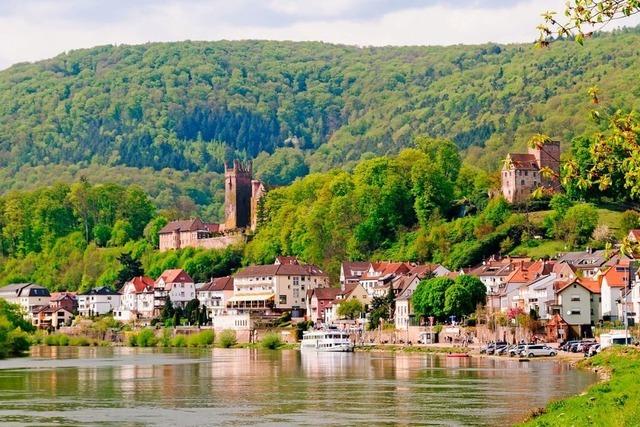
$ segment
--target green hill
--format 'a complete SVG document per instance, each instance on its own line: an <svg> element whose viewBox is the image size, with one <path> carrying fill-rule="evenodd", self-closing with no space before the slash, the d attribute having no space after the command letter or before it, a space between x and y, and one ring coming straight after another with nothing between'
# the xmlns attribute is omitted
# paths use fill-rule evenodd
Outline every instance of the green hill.
<svg viewBox="0 0 640 427"><path fill-rule="evenodd" d="M219 205L218 184L193 184L194 176L182 172L221 173L224 161L236 157L258 158L256 172L284 184L309 171L323 171L335 166L352 166L359 158L398 152L420 134L451 138L474 164L492 171L507 150L522 148L531 134L541 132L567 141L589 128L587 88L599 85L604 106L639 108L640 30L632 29L597 36L583 47L573 42L557 42L551 49L539 50L530 45L479 45L475 46L362 48L311 42L300 43L256 41L155 43L136 46L105 46L75 51L33 64L16 64L0 74L0 174L9 178L0 190L37 187L12 177L25 176L46 183L86 172L91 182L118 181L125 184L139 173L149 183L175 180L178 190L153 199L162 207L171 207L180 192L201 208L213 205L207 212L215 217ZM272 162L265 153L278 153ZM292 162L302 163L282 170Z"/></svg>

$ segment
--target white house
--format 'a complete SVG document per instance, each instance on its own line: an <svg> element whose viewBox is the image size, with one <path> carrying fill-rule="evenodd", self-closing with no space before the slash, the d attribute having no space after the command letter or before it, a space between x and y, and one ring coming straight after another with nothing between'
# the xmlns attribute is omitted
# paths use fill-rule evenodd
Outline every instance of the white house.
<svg viewBox="0 0 640 427"><path fill-rule="evenodd" d="M211 318L225 314L227 310L227 302L233 295L234 290L233 279L231 276L222 277L213 279L209 282L205 283L198 287L196 292L197 298L202 306L207 307L208 315Z"/></svg>
<svg viewBox="0 0 640 427"><path fill-rule="evenodd" d="M618 304L622 301L622 296L625 290L629 285L629 269L628 265L616 264L608 268L598 275L597 278L601 284L602 308L602 316L604 320L618 320Z"/></svg>
<svg viewBox="0 0 640 427"><path fill-rule="evenodd" d="M598 304L598 282L593 280L585 279L578 279L574 281L562 282L556 284L557 303L554 308L563 319L573 330L575 335L579 337L588 337L592 336L591 328L594 324L597 317L597 313L594 309L594 304Z"/></svg>
<svg viewBox="0 0 640 427"><path fill-rule="evenodd" d="M106 287L98 287L92 289L85 293L78 295L78 311L79 315L87 317L98 316L106 314L110 312L114 312L120 307L120 294Z"/></svg>
<svg viewBox="0 0 640 427"><path fill-rule="evenodd" d="M306 290L329 286L329 277L317 266L305 264L274 264L268 265L248 266L234 275L234 294L228 301L227 307L234 310L245 311L295 310L306 311Z"/></svg>
<svg viewBox="0 0 640 427"><path fill-rule="evenodd" d="M138 276L125 283L123 287L120 291L121 295L120 306L113 315L117 320L126 322L138 320L151 320L154 316L154 281L150 277L144 276Z"/></svg>
<svg viewBox="0 0 640 427"><path fill-rule="evenodd" d="M48 306L50 302L50 293L45 287L31 283L21 283L19 284L10 284L0 289L0 298L2 298L13 304L19 305L27 318L30 318L32 313L37 309L43 307Z"/></svg>
<svg viewBox="0 0 640 427"><path fill-rule="evenodd" d="M194 281L183 269L170 269L164 271L154 284L155 312L155 316L158 316L168 297L174 306L184 308L188 302L196 298L196 290Z"/></svg>
<svg viewBox="0 0 640 427"><path fill-rule="evenodd" d="M411 296L421 281L419 277L414 275L406 281L406 285L396 299L395 304L395 311L394 315L395 326L397 330L406 330L410 325L410 320L414 315L413 308L411 302Z"/></svg>

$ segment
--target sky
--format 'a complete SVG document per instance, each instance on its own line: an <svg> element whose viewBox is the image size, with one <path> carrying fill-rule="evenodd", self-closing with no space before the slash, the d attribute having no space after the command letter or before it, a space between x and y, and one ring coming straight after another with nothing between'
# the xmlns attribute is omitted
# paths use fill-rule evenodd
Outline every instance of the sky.
<svg viewBox="0 0 640 427"><path fill-rule="evenodd" d="M397 45L434 45L524 42L533 42L537 35L536 26L541 23L541 13L547 10L562 11L566 0L236 0L0 0L0 70L15 63L45 59L70 50L108 44L136 44L155 41L260 39L281 40L315 40L364 46Z"/></svg>

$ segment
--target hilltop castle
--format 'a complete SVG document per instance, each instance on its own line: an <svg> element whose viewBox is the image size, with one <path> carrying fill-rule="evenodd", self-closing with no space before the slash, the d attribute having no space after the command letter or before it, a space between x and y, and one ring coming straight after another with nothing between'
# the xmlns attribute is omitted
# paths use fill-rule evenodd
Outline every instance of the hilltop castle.
<svg viewBox="0 0 640 427"><path fill-rule="evenodd" d="M522 203L528 200L535 189L541 187L548 190L555 191L559 189L560 145L559 141L549 141L534 148L529 148L527 154L517 153L509 153L505 159L501 174L501 186L502 194L509 203ZM544 177L541 171L548 168L553 172L553 177Z"/></svg>
<svg viewBox="0 0 640 427"><path fill-rule="evenodd" d="M225 197L224 208L225 218L224 223L206 223L197 218L186 220L173 221L169 223L159 231L159 251L189 247L199 247L211 249L218 249L242 242L247 231L256 229L258 220L257 215L259 202L266 192L266 188L261 181L253 179L251 161L245 163L235 160L231 166L225 165Z"/></svg>

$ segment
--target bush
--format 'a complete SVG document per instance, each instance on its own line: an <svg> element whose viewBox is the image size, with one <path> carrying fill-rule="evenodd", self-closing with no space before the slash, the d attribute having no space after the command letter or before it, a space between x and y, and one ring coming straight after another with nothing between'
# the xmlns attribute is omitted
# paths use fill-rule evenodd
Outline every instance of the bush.
<svg viewBox="0 0 640 427"><path fill-rule="evenodd" d="M177 334L171 341L171 347L186 347L187 345L187 340L185 335Z"/></svg>
<svg viewBox="0 0 640 427"><path fill-rule="evenodd" d="M160 345L163 347L170 347L171 345L171 330L166 328L164 328L162 332L162 335L160 339Z"/></svg>
<svg viewBox="0 0 640 427"><path fill-rule="evenodd" d="M88 338L84 337L71 337L69 340L69 345L74 346L88 346L92 344L92 343Z"/></svg>
<svg viewBox="0 0 640 427"><path fill-rule="evenodd" d="M190 335L187 340L188 347L207 347L213 344L215 336L213 330L204 330L198 333Z"/></svg>
<svg viewBox="0 0 640 427"><path fill-rule="evenodd" d="M279 334L272 332L268 332L263 338L260 343L260 346L265 349L275 350L283 346L284 344Z"/></svg>
<svg viewBox="0 0 640 427"><path fill-rule="evenodd" d="M127 340L129 346L131 347L135 347L137 344L137 334L133 333L129 334Z"/></svg>
<svg viewBox="0 0 640 427"><path fill-rule="evenodd" d="M229 348L234 346L237 344L237 340L236 333L234 330L225 330L220 333L219 340L219 345L224 348Z"/></svg>
<svg viewBox="0 0 640 427"><path fill-rule="evenodd" d="M156 345L157 341L153 330L148 328L144 328L138 333L136 340L136 345L139 347L152 347Z"/></svg>
<svg viewBox="0 0 640 427"><path fill-rule="evenodd" d="M29 335L19 327L8 333L7 341L10 353L13 355L21 355L27 352L30 348L31 342Z"/></svg>

